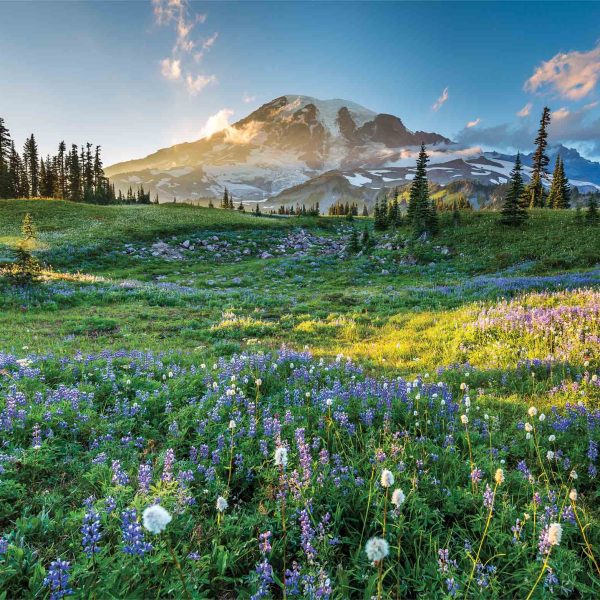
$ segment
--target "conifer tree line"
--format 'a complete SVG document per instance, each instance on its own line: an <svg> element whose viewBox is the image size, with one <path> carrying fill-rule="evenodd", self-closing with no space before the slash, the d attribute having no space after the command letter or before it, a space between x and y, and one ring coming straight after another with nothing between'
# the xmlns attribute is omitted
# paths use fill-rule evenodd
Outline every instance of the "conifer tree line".
<svg viewBox="0 0 600 600"><path fill-rule="evenodd" d="M559 154L557 156L551 181L547 169L550 161L546 153L548 142L548 127L551 121L551 112L548 107L544 107L535 141L536 148L532 158L532 168L530 181L526 186L523 181L522 164L519 153L510 175L509 187L502 211L501 223L505 225L519 225L525 222L528 218L527 208L537 208L566 209L570 208L571 190L564 168L564 163ZM548 193L543 182L550 183L550 187Z"/></svg>
<svg viewBox="0 0 600 600"><path fill-rule="evenodd" d="M270 214L284 215L291 216L320 216L320 206L318 202L315 205L311 205L307 208L304 204L302 205L297 204L296 207L290 206L281 205L277 210L271 208Z"/></svg>
<svg viewBox="0 0 600 600"><path fill-rule="evenodd" d="M20 155L3 120L0 116L0 198L52 198L99 204L122 203L150 203L150 194L141 188L134 191L131 188L125 196L120 192L116 196L114 185L110 183L104 173L100 146L89 143L79 147L73 143L69 149L64 141L59 142L56 155L41 157L34 134L30 135L26 140Z"/></svg>
<svg viewBox="0 0 600 600"><path fill-rule="evenodd" d="M337 201L336 203L331 205L328 210L328 216L358 216L358 205L355 203L350 204L347 200L345 203L341 201ZM363 210L363 216L365 216L364 214L365 206Z"/></svg>

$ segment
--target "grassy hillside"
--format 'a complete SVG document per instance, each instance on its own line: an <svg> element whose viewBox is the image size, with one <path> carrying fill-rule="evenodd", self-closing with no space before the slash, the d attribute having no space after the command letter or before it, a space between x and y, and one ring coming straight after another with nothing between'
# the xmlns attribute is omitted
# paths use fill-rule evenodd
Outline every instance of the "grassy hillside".
<svg viewBox="0 0 600 600"><path fill-rule="evenodd" d="M370 219L311 218L258 218L234 212L180 206L104 207L40 201L0 202L0 256L12 257L24 213L32 214L40 235L35 254L48 266L40 283L22 289L0 280L0 598L45 597L58 580L56 558L65 561L73 598L280 598L285 585L287 598L420 598L526 598L540 575L535 597L600 598L600 573L594 563L600 541L599 491L597 481L600 411L600 234L567 211L537 211L523 229L503 230L495 213L465 211L458 226L444 213L439 237L416 243L407 229L375 233ZM154 535L143 528L141 513L157 500L173 517L165 532ZM378 565L365 553L366 541L385 536L390 552ZM353 254L347 250L353 228L369 231L373 245ZM543 567L550 524L561 523L563 541L546 555L552 572ZM219 496L227 500L223 513L216 510Z"/></svg>

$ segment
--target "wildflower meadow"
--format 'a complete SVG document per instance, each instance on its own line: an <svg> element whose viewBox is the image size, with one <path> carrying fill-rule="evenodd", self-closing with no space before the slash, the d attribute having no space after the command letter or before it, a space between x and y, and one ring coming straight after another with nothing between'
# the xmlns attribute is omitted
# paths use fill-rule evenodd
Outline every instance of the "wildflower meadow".
<svg viewBox="0 0 600 600"><path fill-rule="evenodd" d="M3 350L0 354L0 598L307 598L311 599L510 598L597 598L600 594L599 446L600 442L599 311L597 267L590 263L585 244L571 258L572 270L554 267L524 244L512 270L489 271L497 250L472 243L488 226L476 216L456 239L450 231L440 243L455 249L448 258L429 242L416 245L382 236L369 253L353 257L344 252L351 230L344 221L294 223L274 221L264 231L246 226L254 217L239 215L233 233L220 231L213 211L187 209L198 245L217 236L222 248L176 259L138 253L148 240L132 238L133 252L111 239L82 254L41 224L39 260L55 263L32 288L2 287ZM307 246L261 258L266 246L303 236ZM427 258L403 265L406 254ZM323 247L339 247L340 255L320 252Z"/></svg>

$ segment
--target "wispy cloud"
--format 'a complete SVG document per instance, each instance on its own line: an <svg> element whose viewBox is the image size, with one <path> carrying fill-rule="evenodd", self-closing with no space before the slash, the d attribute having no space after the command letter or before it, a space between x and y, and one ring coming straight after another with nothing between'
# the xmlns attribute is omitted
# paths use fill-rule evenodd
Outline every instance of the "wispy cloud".
<svg viewBox="0 0 600 600"><path fill-rule="evenodd" d="M571 114L569 110L565 107L562 107L552 112L552 120L557 121L565 119Z"/></svg>
<svg viewBox="0 0 600 600"><path fill-rule="evenodd" d="M202 91L206 87L217 82L216 76L212 75L208 76L204 75L191 76L193 75L188 74L185 79L186 85L188 90L191 95L196 95Z"/></svg>
<svg viewBox="0 0 600 600"><path fill-rule="evenodd" d="M160 62L161 74L167 79L173 81L181 81L185 84L185 88L192 95L196 95L208 85L217 81L216 75L197 74L194 64L201 62L205 51L209 51L217 41L218 31L202 42L198 41L195 35L195 27L206 22L207 14L193 13L189 0L152 0L154 17L157 25L173 27L175 41L170 58L165 58Z"/></svg>
<svg viewBox="0 0 600 600"><path fill-rule="evenodd" d="M468 128L476 127L481 121L481 118L476 118L475 120L469 121L466 125L467 129Z"/></svg>
<svg viewBox="0 0 600 600"><path fill-rule="evenodd" d="M526 117L530 115L533 104L529 102L520 110L515 114L519 117Z"/></svg>
<svg viewBox="0 0 600 600"><path fill-rule="evenodd" d="M206 50L211 49L218 37L220 33L216 32L214 34L205 40L202 44L202 48Z"/></svg>
<svg viewBox="0 0 600 600"><path fill-rule="evenodd" d="M550 92L567 99L574 100L579 100L590 94L594 89L600 78L600 41L595 48L586 52L574 51L559 53L536 68L533 74L524 84L524 89L529 92Z"/></svg>
<svg viewBox="0 0 600 600"><path fill-rule="evenodd" d="M174 60L170 58L166 58L160 61L161 68L161 72L164 77L170 80L176 80L180 79L181 75L181 71L180 60Z"/></svg>
<svg viewBox="0 0 600 600"><path fill-rule="evenodd" d="M246 92L244 92L242 99L243 102L246 103L251 103L255 101L256 100L256 96L252 95L250 95Z"/></svg>
<svg viewBox="0 0 600 600"><path fill-rule="evenodd" d="M440 109L443 105L448 99L449 98L449 94L448 87L446 87L443 91L441 95L432 106L432 110L436 112L440 110Z"/></svg>

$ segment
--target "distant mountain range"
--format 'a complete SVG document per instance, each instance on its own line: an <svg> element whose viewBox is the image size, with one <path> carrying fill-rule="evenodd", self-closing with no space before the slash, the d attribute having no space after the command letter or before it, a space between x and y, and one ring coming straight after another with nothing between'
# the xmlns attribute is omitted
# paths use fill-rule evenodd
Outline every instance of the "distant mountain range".
<svg viewBox="0 0 600 600"><path fill-rule="evenodd" d="M514 156L459 145L438 133L408 130L400 118L386 114L378 114L352 102L341 100L320 100L306 96L286 95L269 102L226 129L194 142L180 144L160 150L144 158L115 164L105 170L117 189L126 191L129 186L143 185L158 193L160 200L220 198L226 186L236 199L264 203L266 207L287 204L320 202L323 210L340 199L370 204L386 189L407 185L414 175L416 154L421 143L426 143L430 157L429 180L442 185L463 180L491 186L507 182L514 160ZM552 161L559 152L572 185L583 191L600 190L600 164L582 158L576 150L559 146L549 152ZM523 156L527 180L531 155Z"/></svg>

